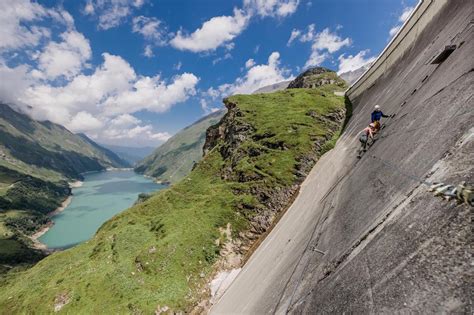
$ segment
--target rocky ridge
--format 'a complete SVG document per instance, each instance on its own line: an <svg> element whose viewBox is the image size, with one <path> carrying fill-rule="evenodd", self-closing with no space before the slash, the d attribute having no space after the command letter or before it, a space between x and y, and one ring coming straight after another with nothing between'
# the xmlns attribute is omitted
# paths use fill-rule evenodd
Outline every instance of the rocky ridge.
<svg viewBox="0 0 474 315"><path fill-rule="evenodd" d="M329 69L322 67L315 67L307 70L299 75L291 82L289 84L287 88L289 89L298 88L316 88L325 85L336 85L342 88L348 87L347 86L346 82L342 79L333 71Z"/></svg>
<svg viewBox="0 0 474 315"><path fill-rule="evenodd" d="M327 133L323 136L315 139L312 150L305 155L300 156L294 172L295 180L291 185L274 189L263 184L253 185L248 192L256 198L262 206L258 208L257 214L251 218L251 226L250 230L241 235L239 252L245 255L253 242L272 227L276 217L286 209L297 194L299 187L320 156L324 153L324 146L340 129L345 119L345 108L323 115L318 115L314 110L309 110L306 114L326 127ZM221 179L244 183L260 181L264 178L255 173L248 174L235 169L239 161L249 156L259 156L265 150L265 146L270 149L288 150L284 142L271 143L263 141L264 148L251 147L247 149L243 144L248 141L259 141L275 136L271 134L258 134L254 127L240 119L244 115L237 104L228 99L224 99L224 103L227 109L227 113L219 124L212 126L207 130L206 139L203 150L205 155L217 146L223 159L228 162L221 172ZM244 210L248 205L243 204L238 207ZM235 189L234 194L245 193Z"/></svg>

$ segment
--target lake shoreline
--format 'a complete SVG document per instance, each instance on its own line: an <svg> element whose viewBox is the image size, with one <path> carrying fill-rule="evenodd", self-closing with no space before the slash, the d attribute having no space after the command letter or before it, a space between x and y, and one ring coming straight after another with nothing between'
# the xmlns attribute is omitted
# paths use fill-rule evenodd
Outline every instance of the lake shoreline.
<svg viewBox="0 0 474 315"><path fill-rule="evenodd" d="M89 239L106 220L132 206L141 193L149 193L163 189L165 185L160 185L141 174L136 173L133 169L125 169L110 169L85 175L84 181L88 184L80 182L70 182L71 194L65 198L58 208L48 214L49 222L39 227L30 237L30 247L42 251L47 254L65 249ZM81 208L87 208L89 204L94 211L77 210ZM80 218L76 218L77 211L84 212ZM65 213L57 216L67 208ZM77 190L74 189L82 186L86 186ZM120 192L118 196L115 191ZM101 191L102 187L106 190Z"/></svg>
<svg viewBox="0 0 474 315"><path fill-rule="evenodd" d="M28 238L33 242L33 248L49 253L56 251L47 247L47 245L39 241L39 238L45 234L54 224L52 217L62 212L68 207L72 200L73 195L71 194L62 202L60 206L53 211L47 214L50 219L48 223L44 225L37 231ZM77 188L81 187L83 184L82 180L68 183L70 189Z"/></svg>

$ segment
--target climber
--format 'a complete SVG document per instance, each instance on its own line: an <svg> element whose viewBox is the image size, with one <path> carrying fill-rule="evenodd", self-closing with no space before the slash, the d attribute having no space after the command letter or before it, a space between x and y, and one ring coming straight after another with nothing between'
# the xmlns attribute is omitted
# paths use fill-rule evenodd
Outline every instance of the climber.
<svg viewBox="0 0 474 315"><path fill-rule="evenodd" d="M393 114L392 116L388 115L386 115L382 112L380 107L379 105L375 105L374 111L372 112L371 117L371 121L375 126L376 131L380 130L381 126L380 121L382 117L386 118L391 117L393 117Z"/></svg>
<svg viewBox="0 0 474 315"><path fill-rule="evenodd" d="M359 140L361 143L361 147L360 151L366 151L366 147L370 138L373 143L374 137L374 135L376 131L376 127L374 123L370 123L369 126L364 129L360 135Z"/></svg>

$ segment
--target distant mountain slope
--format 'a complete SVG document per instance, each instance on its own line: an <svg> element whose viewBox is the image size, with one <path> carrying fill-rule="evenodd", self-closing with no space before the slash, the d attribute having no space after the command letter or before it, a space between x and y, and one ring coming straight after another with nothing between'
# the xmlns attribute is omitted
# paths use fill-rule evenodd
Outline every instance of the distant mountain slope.
<svg viewBox="0 0 474 315"><path fill-rule="evenodd" d="M287 80L289 81L284 81L266 86L265 86L254 91L252 94L269 93L285 89L287 88L291 81L292 80Z"/></svg>
<svg viewBox="0 0 474 315"><path fill-rule="evenodd" d="M201 160L203 153L202 149L205 141L206 133L207 128L219 122L225 113L225 110L220 110L202 118L179 132L158 148L135 167L135 171L155 178L160 181L175 183L189 173L195 163Z"/></svg>
<svg viewBox="0 0 474 315"><path fill-rule="evenodd" d="M47 169L63 175L69 178L81 178L80 173L88 171L102 170L108 167L124 167L129 165L113 153L101 147L88 138L74 134L62 126L48 121L37 121L24 114L17 112L7 105L0 103L0 152L3 162L22 168Z"/></svg>
<svg viewBox="0 0 474 315"><path fill-rule="evenodd" d="M124 167L126 166L130 166L130 163L126 160L122 158L117 154L111 150L95 142L86 135L82 133L79 133L78 136L80 137L92 146L104 154L105 157L115 165Z"/></svg>
<svg viewBox="0 0 474 315"><path fill-rule="evenodd" d="M115 145L105 144L101 143L100 145L114 152L121 158L125 160L129 163L133 165L139 162L152 153L156 148L154 147L128 147Z"/></svg>
<svg viewBox="0 0 474 315"><path fill-rule="evenodd" d="M0 103L0 274L4 263L8 266L35 262L45 254L30 248L32 242L27 238L50 220L46 215L57 208L72 193L67 181L82 179L81 173L89 171L99 171L109 167L126 167L128 163L109 150L103 148L84 135L76 135L60 125L47 121L41 122L32 119L28 116L13 110L10 106Z"/></svg>
<svg viewBox="0 0 474 315"><path fill-rule="evenodd" d="M343 79L350 85L354 83L371 65L373 63L369 63L369 64L363 66L355 70L342 73L340 76Z"/></svg>

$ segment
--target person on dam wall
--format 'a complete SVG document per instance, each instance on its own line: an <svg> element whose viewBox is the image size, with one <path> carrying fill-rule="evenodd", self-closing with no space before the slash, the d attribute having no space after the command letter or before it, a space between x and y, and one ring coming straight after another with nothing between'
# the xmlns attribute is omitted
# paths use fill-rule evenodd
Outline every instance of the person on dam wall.
<svg viewBox="0 0 474 315"><path fill-rule="evenodd" d="M375 130L377 131L381 129L381 125L380 121L382 117L384 118L393 117L389 115L385 115L382 111L379 105L375 105L374 110L371 115L371 121L375 126Z"/></svg>
<svg viewBox="0 0 474 315"><path fill-rule="evenodd" d="M369 126L364 129L360 135L359 140L361 142L361 146L360 151L359 153L363 151L365 152L369 140L371 140L372 143L374 139L374 135L376 131L376 127L374 123L370 123Z"/></svg>

